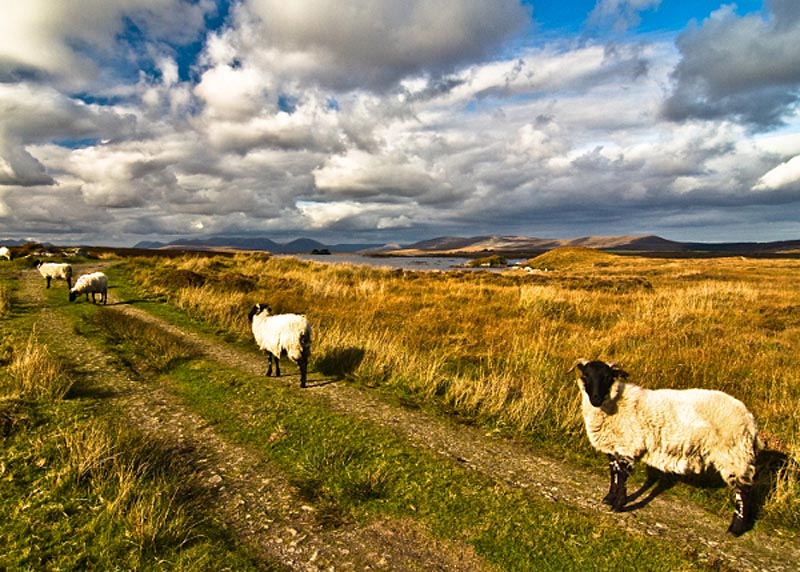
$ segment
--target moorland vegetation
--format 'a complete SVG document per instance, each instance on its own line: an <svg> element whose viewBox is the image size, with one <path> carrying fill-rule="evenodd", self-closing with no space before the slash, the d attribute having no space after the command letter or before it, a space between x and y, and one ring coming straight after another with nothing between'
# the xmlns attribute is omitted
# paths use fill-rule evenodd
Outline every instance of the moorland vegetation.
<svg viewBox="0 0 800 572"><path fill-rule="evenodd" d="M754 414L770 453L761 463L758 530L800 531L800 379L797 357L800 353L800 262L791 259L691 258L677 259L619 256L586 249L559 249L526 262L531 270L418 272L245 253L232 255L102 256L116 297L242 351L256 353L247 313L254 303L268 302L275 312L306 313L314 331L308 390L244 375L237 366L201 359L195 349L158 328L119 312L115 305L69 304L65 289L51 288L34 300L20 291L25 260L0 268L0 330L0 423L3 526L0 531L14 565L50 565L68 570L121 564L132 569L205 569L222 560L239 569L264 569L212 515L213 502L181 449L127 425L122 414L103 400L121 389L86 385L83 347L98 347L122 376L146 384L165 383L223 433L276 462L331 527L363 517L372 505L397 505L402 519L423 518L440 538L468 537L480 556L511 569L526 570L534 556L544 569L561 570L587 556L600 569L637 561L649 569L705 569L688 554L689 563L649 538L625 537L604 519L598 535L588 535L599 517L532 502L528 495L494 485L490 495L486 481L430 458L378 428L326 410L313 397L315 384L344 383L403 408L423 409L448 421L512 437L564 464L596 471L598 500L605 482L605 461L589 446L582 424L578 389L570 369L579 357L619 362L638 384L652 388L704 387L723 390L743 401ZM683 495L727 520L732 502L724 485L675 487L669 494ZM55 332L41 326L52 313L69 325ZM552 527L517 526L516 522L536 523L551 509Z"/></svg>
<svg viewBox="0 0 800 572"><path fill-rule="evenodd" d="M276 312L306 312L315 329L312 365L323 377L345 379L422 407L435 407L462 420L522 436L556 456L589 466L599 462L586 442L579 410L579 395L570 368L579 357L620 362L638 384L653 388L701 387L722 390L742 400L755 415L767 447L782 460L777 472L763 471L763 478L774 479L759 518L790 528L800 528L800 419L795 411L800 400L800 290L800 263L792 259L745 259L741 257L678 259L619 256L582 248L568 248L549 252L526 263L547 272L411 272L345 264L323 264L261 254L244 254L223 258L199 257L133 259L125 264L128 272L149 295L157 295L232 338L249 344L251 336L245 315L254 302L269 302ZM726 497L701 488L697 494L713 496L712 501L724 506Z"/></svg>

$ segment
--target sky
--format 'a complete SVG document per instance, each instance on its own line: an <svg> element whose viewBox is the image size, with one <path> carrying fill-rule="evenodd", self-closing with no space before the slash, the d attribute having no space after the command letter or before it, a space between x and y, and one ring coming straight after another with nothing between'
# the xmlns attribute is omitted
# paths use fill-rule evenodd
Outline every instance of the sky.
<svg viewBox="0 0 800 572"><path fill-rule="evenodd" d="M281 242L304 236L330 243L409 243L438 236L519 235L543 238L652 234L686 242L800 240L800 3L796 0L559 0L25 0L0 1L0 237L68 244L131 246L142 240L169 240L207 235L264 236Z"/></svg>

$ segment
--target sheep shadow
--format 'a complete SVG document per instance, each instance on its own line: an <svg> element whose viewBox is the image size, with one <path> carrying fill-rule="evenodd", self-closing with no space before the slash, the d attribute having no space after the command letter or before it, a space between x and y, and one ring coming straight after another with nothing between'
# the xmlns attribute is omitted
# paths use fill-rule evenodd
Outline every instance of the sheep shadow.
<svg viewBox="0 0 800 572"><path fill-rule="evenodd" d="M676 475L669 475L651 467L646 467L646 479L642 485L635 491L626 497L626 505L622 512L631 512L645 507L657 497L673 487L677 481ZM649 493L642 498L645 493Z"/></svg>
<svg viewBox="0 0 800 572"><path fill-rule="evenodd" d="M664 473L651 467L646 467L647 473L646 479L640 487L627 497L623 512L630 512L643 508L649 504L656 498L679 483L698 488L709 489L727 489L728 487L716 471L710 471L697 475L680 475ZM752 489L753 515L753 520L757 520L762 512L764 504L774 490L781 475L787 469L790 459L786 454L775 450L765 449L760 452L756 460L756 475Z"/></svg>
<svg viewBox="0 0 800 572"><path fill-rule="evenodd" d="M768 498L775 490L778 482L782 475L786 473L792 461L788 455L780 451L769 449L764 449L759 454L757 461L757 468L755 480L752 492L755 520L759 517Z"/></svg>
<svg viewBox="0 0 800 572"><path fill-rule="evenodd" d="M356 370L362 362L366 352L360 348L349 347L347 348L336 348L319 357L315 361L315 367L318 372L325 376L340 380L345 378Z"/></svg>
<svg viewBox="0 0 800 572"><path fill-rule="evenodd" d="M159 303L165 301L163 297L157 296L152 297L136 298L132 299L122 300L115 300L105 305L109 306L132 306L137 304L150 303Z"/></svg>

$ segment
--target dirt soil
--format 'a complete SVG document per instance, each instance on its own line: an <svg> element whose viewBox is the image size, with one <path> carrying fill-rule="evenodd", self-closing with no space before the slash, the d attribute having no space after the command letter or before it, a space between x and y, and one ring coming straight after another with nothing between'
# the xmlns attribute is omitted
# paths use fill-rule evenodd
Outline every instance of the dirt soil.
<svg viewBox="0 0 800 572"><path fill-rule="evenodd" d="M280 472L240 447L227 442L164 387L136 382L110 356L76 338L65 320L42 303L39 307L37 330L56 333L52 338L75 344L72 354L80 358L75 365L90 384L110 389L137 425L166 439L174 439L181 450L190 451L207 484L216 494L218 516L273 569L316 572L332 570L472 571L495 570L465 544L436 539L416 522L383 519L365 525L349 524L334 528L321 525L314 511ZM524 489L532 495L591 511L609 511L601 501L607 483L596 475L538 454L523 442L501 437L477 428L454 424L420 411L387 404L369 393L343 383L333 383L310 372L307 391L316 393L335 410L388 427L414 445L510 486ZM717 516L685 501L658 495L646 499L637 510L609 515L621 528L665 539L718 570L786 572L800 570L800 540L755 529L736 539L726 533L730 515ZM264 372L267 360L254 352L242 352L219 339L185 331L116 298L111 289L107 309L133 315L191 342L207 357L256 375ZM42 301L43 282L34 269L23 274L21 296L31 302ZM285 375L278 380L271 378L270 382L299 386L297 375ZM53 287L66 288L61 282Z"/></svg>

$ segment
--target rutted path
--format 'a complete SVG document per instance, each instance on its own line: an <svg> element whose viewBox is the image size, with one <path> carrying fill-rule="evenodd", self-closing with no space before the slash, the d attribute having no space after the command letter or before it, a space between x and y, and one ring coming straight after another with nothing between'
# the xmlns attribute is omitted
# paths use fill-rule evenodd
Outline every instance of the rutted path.
<svg viewBox="0 0 800 572"><path fill-rule="evenodd" d="M435 541L420 530L409 538L408 523L379 522L364 529L350 528L327 531L314 526L312 508L302 506L291 486L267 466L254 466L246 451L223 442L214 432L166 392L156 387L130 387L132 382L109 367L110 373L119 378L110 382L130 389L126 398L142 424L165 427L191 442L209 460L208 479L217 483L225 518L264 550L264 554L294 570L356 569L433 570L479 570L488 568L466 547ZM364 392L342 383L324 383L311 371L308 390L326 399L332 409L391 428L417 447L424 448L502 482L554 501L591 510L608 511L600 502L605 481L593 474L540 456L522 444L470 427L456 426L421 412L389 405ZM800 544L797 539L784 539L755 530L735 539L725 533L730 515L716 516L688 503L671 500L662 495L648 500L647 505L635 511L613 515L620 526L644 534L661 537L695 554L698 559L726 570L796 571L800 560ZM267 360L253 352L243 352L215 338L208 338L180 329L129 304L117 303L106 308L134 315L192 343L207 357L258 375L263 373ZM282 383L297 384L297 376L283 376Z"/></svg>
<svg viewBox="0 0 800 572"><path fill-rule="evenodd" d="M230 527L241 540L251 547L269 570L304 571L346 571L389 570L459 572L493 570L474 553L471 547L437 540L412 523L381 519L363 526L345 525L332 529L320 525L316 522L313 508L305 504L296 490L279 471L244 448L229 443L216 434L215 430L161 386L135 381L114 363L114 357L76 337L65 318L45 304L37 303L43 300L41 278L37 271L23 273L21 284L21 297L38 308L36 330L47 333L48 342L55 345L61 357L71 354L79 357L71 365L84 379L87 386L100 388L121 404L133 423L167 441L172 440L178 449L190 453L201 470L200 478L214 491L216 515ZM113 305L114 301L110 295L107 310L131 313L188 339L188 334L128 305ZM214 345L204 341L203 350L213 359L227 359L233 354L213 351ZM67 351L74 342L80 344L79 351ZM198 338L192 334L190 343L198 343Z"/></svg>

